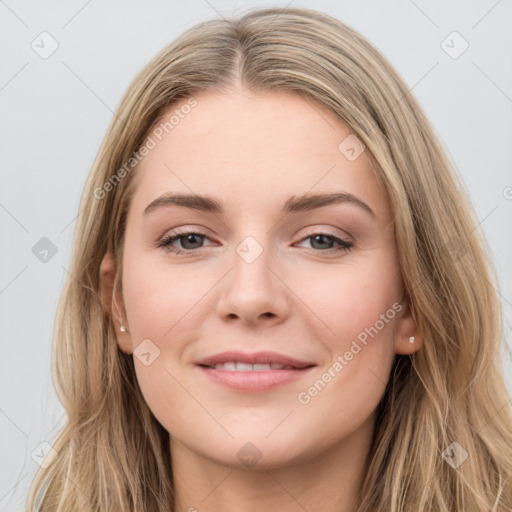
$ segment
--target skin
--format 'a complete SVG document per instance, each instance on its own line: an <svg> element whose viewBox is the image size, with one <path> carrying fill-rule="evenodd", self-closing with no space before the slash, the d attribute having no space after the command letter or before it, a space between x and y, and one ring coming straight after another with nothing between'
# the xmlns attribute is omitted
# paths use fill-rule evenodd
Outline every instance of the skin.
<svg viewBox="0 0 512 512"><path fill-rule="evenodd" d="M103 298L112 312L121 351L132 353L145 338L161 353L147 367L134 355L137 378L150 410L169 433L178 511L344 510L354 512L369 460L369 448L374 430L375 410L383 395L395 354L411 354L421 348L421 338L408 305L400 302L403 292L388 198L372 172L366 150L352 162L337 147L351 132L339 118L318 104L289 92L275 91L258 94L238 89L224 93L203 92L195 96L199 104L145 157L136 170L135 194L129 208L122 266L122 291L118 289L114 298L107 292L116 272L111 254L106 254L101 267ZM245 393L211 382L194 364L198 359L230 349L248 352L271 350L317 364L306 378L263 392ZM328 370L364 329L371 326L397 302L403 308L363 347L307 405L297 398ZM279 209L291 195L343 191L354 194L375 211L375 219L360 207L350 203L334 204L308 211L282 214ZM225 213L221 215L171 205L143 214L148 203L168 191L211 195L224 204ZM187 237L175 241L172 246L190 253L175 255L156 244L179 227L206 234L187 243ZM235 249L249 235L264 249L257 259L248 264ZM340 246L333 239L314 240L320 232L354 242L350 251L325 252ZM250 441L258 462L249 466L236 454ZM127 332L119 332L120 323L126 326Z"/></svg>

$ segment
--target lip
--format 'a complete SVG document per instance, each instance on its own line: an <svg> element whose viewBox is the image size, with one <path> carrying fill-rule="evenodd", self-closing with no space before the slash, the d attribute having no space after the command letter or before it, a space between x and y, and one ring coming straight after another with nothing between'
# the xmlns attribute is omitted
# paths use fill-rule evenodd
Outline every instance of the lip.
<svg viewBox="0 0 512 512"><path fill-rule="evenodd" d="M245 353L237 351L227 351L204 358L195 363L202 366L213 366L219 363L224 363L233 361L252 364L265 364L276 363L281 364L284 366L289 365L294 367L294 370L301 369L312 366L316 363L304 361L285 355L269 351L263 351L252 353ZM276 372L280 370L272 370Z"/></svg>
<svg viewBox="0 0 512 512"><path fill-rule="evenodd" d="M299 380L309 373L317 364L308 362L273 352L259 352L251 354L233 351L218 354L202 359L196 363L198 369L212 381L239 391L250 392L265 391ZM266 364L275 363L293 366L293 369L285 369L254 371L233 371L212 368L213 365L233 361L252 364Z"/></svg>

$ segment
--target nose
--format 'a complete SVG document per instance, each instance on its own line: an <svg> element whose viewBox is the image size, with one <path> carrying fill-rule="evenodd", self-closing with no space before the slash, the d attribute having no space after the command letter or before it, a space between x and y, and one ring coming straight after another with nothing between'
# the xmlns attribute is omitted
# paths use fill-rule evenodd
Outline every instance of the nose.
<svg viewBox="0 0 512 512"><path fill-rule="evenodd" d="M266 325L273 325L283 322L287 316L289 311L290 292L279 273L277 266L272 258L268 249L264 249L255 259L245 257L242 251L235 253L233 260L233 267L221 284L220 295L217 305L217 313L223 320L231 322L240 322L244 324L253 326L259 323Z"/></svg>

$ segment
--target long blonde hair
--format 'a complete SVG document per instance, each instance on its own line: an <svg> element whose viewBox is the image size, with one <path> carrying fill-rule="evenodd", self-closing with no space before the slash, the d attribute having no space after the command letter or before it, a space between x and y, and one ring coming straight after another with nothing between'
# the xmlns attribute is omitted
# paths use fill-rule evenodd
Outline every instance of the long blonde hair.
<svg viewBox="0 0 512 512"><path fill-rule="evenodd" d="M389 195L394 215L395 236L406 296L423 338L422 349L411 356L396 355L387 389L379 406L369 465L357 512L441 512L512 511L512 414L500 360L503 337L501 305L496 292L497 280L489 251L461 181L419 104L389 62L360 34L327 14L304 8L267 8L249 11L239 18L210 20L194 26L160 52L133 81L122 100L105 137L82 196L69 272L56 317L52 366L56 391L67 413L67 422L52 442L57 454L48 468L38 470L27 500L28 511L174 511L172 470L169 453L169 435L151 413L138 386L132 357L119 350L110 311L101 304L99 269L103 256L112 249L120 273L126 215L137 167L120 172L145 141L152 128L173 103L206 89L224 92L238 83L255 92L286 90L316 101L338 115L365 144L377 175ZM449 463L456 451L459 463Z"/></svg>

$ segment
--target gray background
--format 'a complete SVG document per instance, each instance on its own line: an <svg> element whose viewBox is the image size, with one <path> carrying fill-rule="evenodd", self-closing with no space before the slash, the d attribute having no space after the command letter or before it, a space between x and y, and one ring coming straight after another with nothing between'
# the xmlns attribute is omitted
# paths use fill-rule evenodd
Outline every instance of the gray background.
<svg viewBox="0 0 512 512"><path fill-rule="evenodd" d="M113 112L133 77L157 51L191 26L212 17L237 15L252 6L290 6L315 8L337 17L362 33L394 64L422 105L458 167L491 248L500 280L499 289L505 310L505 333L509 346L512 314L512 165L512 1L357 1L248 1L192 0L182 3L159 0L145 2L84 0L47 2L0 0L0 34L2 57L0 61L1 151L0 225L2 232L0 287L1 341L0 374L0 510L21 510L30 483L38 467L32 455L65 420L51 383L51 346L54 316L68 265L78 203L87 176ZM470 44L467 50L453 59L441 44L455 30ZM32 249L44 236L50 239L58 251L44 262L37 258ZM49 49L51 40L40 35L45 30L59 43L56 52L44 59L32 49L31 44ZM508 390L512 393L512 363L509 353L503 352ZM458 54L462 42L450 37L446 43Z"/></svg>

